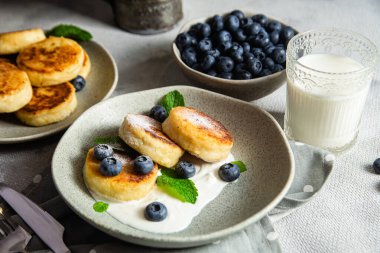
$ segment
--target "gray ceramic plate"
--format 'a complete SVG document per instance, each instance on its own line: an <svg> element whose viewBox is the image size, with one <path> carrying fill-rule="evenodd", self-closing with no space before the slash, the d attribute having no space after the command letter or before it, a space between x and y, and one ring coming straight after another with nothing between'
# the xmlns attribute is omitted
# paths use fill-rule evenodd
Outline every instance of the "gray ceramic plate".
<svg viewBox="0 0 380 253"><path fill-rule="evenodd" d="M84 113L73 124L66 132L60 141L53 156L52 167L53 180L59 192L71 208L87 221L99 229L120 239L141 245L170 248L189 247L210 243L236 232L261 219L280 202L290 187L294 174L294 161L291 149L281 128L272 116L251 104L219 94L196 88L185 86L173 86L163 88L127 94L109 99L94 106ZM237 159L244 161L247 165L248 171L243 174L237 183L228 185L218 197L213 201L196 217L188 228L181 232L170 234L161 234L151 233L135 229L121 223L106 213L97 213L92 208L94 200L89 194L82 177L82 169L88 149L94 145L94 137L99 136L117 135L117 131L126 113L147 113L151 107L159 102L163 95L174 89L179 90L184 96L187 105L197 108L211 115L222 122L234 136L234 145L232 152Z"/></svg>
<svg viewBox="0 0 380 253"><path fill-rule="evenodd" d="M0 114L0 144L23 142L47 136L62 130L66 128L78 117L86 110L103 99L108 98L112 93L116 86L118 78L118 74L116 65L112 57L103 46L93 41L82 43L81 44L88 54L92 64L90 73L87 79L87 85L83 90L77 93L78 105L77 109L66 119L60 122L40 127L32 127L24 125L12 114Z"/></svg>

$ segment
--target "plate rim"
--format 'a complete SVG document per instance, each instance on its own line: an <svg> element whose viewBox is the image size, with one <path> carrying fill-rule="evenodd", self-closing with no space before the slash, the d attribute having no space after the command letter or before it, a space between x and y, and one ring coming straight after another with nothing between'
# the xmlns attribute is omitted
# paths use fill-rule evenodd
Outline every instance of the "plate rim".
<svg viewBox="0 0 380 253"><path fill-rule="evenodd" d="M252 216L230 227L211 233L188 237L188 236L180 238L171 236L171 234L163 234L157 233L157 236L146 238L148 237L132 234L126 234L121 231L114 230L110 230L102 224L100 224L81 213L79 209L74 206L67 200L65 198L59 187L58 182L59 180L55 172L55 166L57 158L57 151L68 132L65 132L55 149L52 160L52 176L55 187L62 198L72 210L88 223L104 232L122 240L145 246L150 246L164 248L175 248L192 247L180 245L185 243L188 245L196 246L206 244L210 242L219 240L222 238L240 231L251 224L258 221L264 217L283 199L290 188L294 178L295 172L295 163L292 150L284 132L279 124L272 115L267 112L256 105L234 98L221 94L207 90L191 86L181 85L177 85L173 86L168 86L124 94L116 96L106 101L99 102L86 110L78 119L82 117L90 110L94 110L94 107L100 106L104 103L123 97L130 96L139 93L143 93L147 91L153 91L163 89L185 89L196 90L209 93L222 98L226 98L235 102L243 104L252 107L269 118L278 130L283 139L290 162L290 171L286 182L284 186L277 196L261 210ZM154 243L172 243L177 244L166 246L164 245L158 246ZM73 125L78 122L76 121Z"/></svg>
<svg viewBox="0 0 380 253"><path fill-rule="evenodd" d="M67 123L59 127L43 132L25 136L17 137L0 137L0 144L13 144L26 142L38 139L49 136L53 134L57 133L66 129L78 119L81 115L77 116L79 117L73 119L71 122L67 122ZM113 82L110 88L106 94L102 97L98 103L110 97L116 88L118 82L118 78L119 78L117 65L114 59L109 51L100 43L96 41L92 40L84 43L92 43L99 47L100 49L104 51L105 55L110 59L112 68L115 74L115 77ZM93 106L94 104L93 104L83 112L83 113Z"/></svg>

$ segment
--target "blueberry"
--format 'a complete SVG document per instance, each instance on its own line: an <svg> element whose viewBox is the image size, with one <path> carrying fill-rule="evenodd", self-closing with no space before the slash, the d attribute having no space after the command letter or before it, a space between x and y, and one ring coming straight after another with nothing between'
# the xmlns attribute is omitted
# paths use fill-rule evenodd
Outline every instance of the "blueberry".
<svg viewBox="0 0 380 253"><path fill-rule="evenodd" d="M270 58L268 57L266 58L262 61L263 67L269 69L269 70L273 70L275 64L273 60Z"/></svg>
<svg viewBox="0 0 380 253"><path fill-rule="evenodd" d="M231 182L234 181L239 178L240 174L240 170L238 166L236 164L226 163L227 164L223 164L219 169L219 175L221 179L227 182Z"/></svg>
<svg viewBox="0 0 380 253"><path fill-rule="evenodd" d="M267 45L264 49L265 54L268 55L272 55L273 51L277 48L274 46L273 47L273 43L272 45L271 43Z"/></svg>
<svg viewBox="0 0 380 253"><path fill-rule="evenodd" d="M211 27L213 31L217 32L223 30L224 28L224 23L222 17L218 15L215 15L212 19L211 23Z"/></svg>
<svg viewBox="0 0 380 253"><path fill-rule="evenodd" d="M232 42L230 41L226 41L222 42L219 46L219 49L223 52L225 52L229 50L232 46Z"/></svg>
<svg viewBox="0 0 380 253"><path fill-rule="evenodd" d="M262 60L265 58L265 53L261 50L263 49L257 48L252 48L251 51L253 55L261 61Z"/></svg>
<svg viewBox="0 0 380 253"><path fill-rule="evenodd" d="M209 70L205 73L211 76L216 77L217 76L217 72L213 69L211 69Z"/></svg>
<svg viewBox="0 0 380 253"><path fill-rule="evenodd" d="M243 30L241 29L237 29L237 30L233 32L233 36L234 40L240 42L244 42L247 38L247 36L245 35Z"/></svg>
<svg viewBox="0 0 380 253"><path fill-rule="evenodd" d="M245 17L241 19L240 20L240 27L245 28L243 27L248 26L252 24L253 24L253 20L251 18Z"/></svg>
<svg viewBox="0 0 380 253"><path fill-rule="evenodd" d="M185 161L181 161L176 165L175 170L175 171L178 177L183 178L185 179L190 178L194 176L196 172L195 166L191 163Z"/></svg>
<svg viewBox="0 0 380 253"><path fill-rule="evenodd" d="M261 24L262 26L266 26L266 24L267 24L269 20L268 21L268 17L263 14L257 14L253 16L252 15L252 20L255 22L257 22Z"/></svg>
<svg viewBox="0 0 380 253"><path fill-rule="evenodd" d="M183 33L178 34L175 40L175 43L177 47L180 51L185 48L191 46L193 37L188 34L188 33L185 32Z"/></svg>
<svg viewBox="0 0 380 253"><path fill-rule="evenodd" d="M153 107L152 107L150 111L149 117L150 117L162 123L167 117L168 116L167 113L166 109L162 106L161 105L157 105Z"/></svg>
<svg viewBox="0 0 380 253"><path fill-rule="evenodd" d="M244 30L247 36L254 35L258 34L261 29L262 28L260 24L255 22L252 22L252 24L244 26Z"/></svg>
<svg viewBox="0 0 380 253"><path fill-rule="evenodd" d="M201 38L205 38L210 36L211 34L211 29L210 25L206 23L202 23L202 24L199 28L198 34L200 35L197 35Z"/></svg>
<svg viewBox="0 0 380 253"><path fill-rule="evenodd" d="M113 156L114 152L111 146L104 144L99 144L94 147L94 156L97 160L102 161L104 158Z"/></svg>
<svg viewBox="0 0 380 253"><path fill-rule="evenodd" d="M280 38L280 31L276 30L274 31L272 31L269 36L270 40L273 44L277 44L279 42Z"/></svg>
<svg viewBox="0 0 380 253"><path fill-rule="evenodd" d="M264 69L260 72L259 76L264 77L262 76L267 76L273 73L272 72L272 71L268 69Z"/></svg>
<svg viewBox="0 0 380 253"><path fill-rule="evenodd" d="M134 171L138 174L144 175L150 173L153 169L154 165L153 162L150 157L143 155L142 155L135 158L134 163Z"/></svg>
<svg viewBox="0 0 380 253"><path fill-rule="evenodd" d="M74 87L76 92L80 91L81 90L85 87L86 83L86 81L82 76L78 75L77 77L70 81L70 82Z"/></svg>
<svg viewBox="0 0 380 253"><path fill-rule="evenodd" d="M181 57L185 64L191 67L195 64L197 63L197 58L195 50L191 47L187 48L185 48L181 53Z"/></svg>
<svg viewBox="0 0 380 253"><path fill-rule="evenodd" d="M244 13L240 10L233 10L230 14L230 15L234 15L235 16L240 20L244 18L245 17Z"/></svg>
<svg viewBox="0 0 380 253"><path fill-rule="evenodd" d="M197 24L193 24L189 29L188 33L192 36L198 38L200 37L200 31L202 24L203 23L195 23Z"/></svg>
<svg viewBox="0 0 380 253"><path fill-rule="evenodd" d="M208 51L212 49L212 43L210 39L207 38L200 40L197 47L200 52L204 52Z"/></svg>
<svg viewBox="0 0 380 253"><path fill-rule="evenodd" d="M247 65L248 61L249 61L255 58L257 58L251 53L244 53L244 55L243 53L244 61Z"/></svg>
<svg viewBox="0 0 380 253"><path fill-rule="evenodd" d="M200 64L203 71L207 71L208 70L214 65L216 60L214 59L216 58L211 55L206 55L203 59Z"/></svg>
<svg viewBox="0 0 380 253"><path fill-rule="evenodd" d="M205 54L213 56L215 58L219 57L220 56L220 52L219 50L215 48L215 49L210 50L206 52L205 53Z"/></svg>
<svg viewBox="0 0 380 253"><path fill-rule="evenodd" d="M284 27L281 32L281 38L284 42L288 42L295 34L295 32L293 28L289 27Z"/></svg>
<svg viewBox="0 0 380 253"><path fill-rule="evenodd" d="M250 53L250 50L251 48L248 42L243 42L241 45L243 48L244 53Z"/></svg>
<svg viewBox="0 0 380 253"><path fill-rule="evenodd" d="M246 70L245 68L245 64L243 63L238 63L240 64L236 64L234 68L234 72L237 76L237 73L241 71L245 71Z"/></svg>
<svg viewBox="0 0 380 253"><path fill-rule="evenodd" d="M252 36L249 37L249 43L254 46L263 48L269 44L270 42L268 33L263 29L260 29L260 30L256 35Z"/></svg>
<svg viewBox="0 0 380 253"><path fill-rule="evenodd" d="M283 70L284 70L283 66L279 64L275 64L273 69L272 72L274 73L279 72Z"/></svg>
<svg viewBox="0 0 380 253"><path fill-rule="evenodd" d="M231 34L227 31L225 30L223 30L219 32L218 31L216 39L217 43L221 44L222 42L229 41L231 42L232 38Z"/></svg>
<svg viewBox="0 0 380 253"><path fill-rule="evenodd" d="M233 51L235 52L230 53L230 57L233 59L234 63L242 63L244 60L243 54L239 54L237 51Z"/></svg>
<svg viewBox="0 0 380 253"><path fill-rule="evenodd" d="M159 202L155 201L157 202L153 202L146 206L144 214L146 219L150 221L158 222L164 220L167 216L168 212L166 207L163 203Z"/></svg>
<svg viewBox="0 0 380 253"><path fill-rule="evenodd" d="M256 58L253 59L248 61L247 64L247 68L253 75L257 75L261 72L262 68L262 64L260 60Z"/></svg>
<svg viewBox="0 0 380 253"><path fill-rule="evenodd" d="M270 32L277 31L281 31L282 27L282 24L280 22L273 20L272 20L268 22L267 27L268 31Z"/></svg>
<svg viewBox="0 0 380 253"><path fill-rule="evenodd" d="M230 72L232 71L234 67L234 63L232 59L229 57L222 56L218 58L216 63L216 67L219 72Z"/></svg>
<svg viewBox="0 0 380 253"><path fill-rule="evenodd" d="M275 48L277 49L273 50L272 55L273 60L277 63L281 64L285 62L286 60L286 52L285 50L280 48Z"/></svg>
<svg viewBox="0 0 380 253"><path fill-rule="evenodd" d="M229 50L229 53L231 53L235 52L241 55L245 52L244 51L243 47L239 44L235 42L234 43L233 41L232 46Z"/></svg>
<svg viewBox="0 0 380 253"><path fill-rule="evenodd" d="M232 32L232 31L236 31L239 28L240 22L237 16L231 15L227 15L225 19L224 24L225 29L226 29Z"/></svg>
<svg viewBox="0 0 380 253"><path fill-rule="evenodd" d="M122 169L122 165L121 162L117 159L113 157L107 157L103 159L100 164L100 172L105 176L114 176L119 175Z"/></svg>
<svg viewBox="0 0 380 253"><path fill-rule="evenodd" d="M221 72L217 74L217 78L218 77L225 79L232 79L232 73L230 72Z"/></svg>
<svg viewBox="0 0 380 253"><path fill-rule="evenodd" d="M241 71L237 71L236 75L236 79L243 80L245 80L252 79L252 75L249 71L243 70L239 70Z"/></svg>
<svg viewBox="0 0 380 253"><path fill-rule="evenodd" d="M374 161L373 165L374 171L378 174L380 174L380 158L378 158Z"/></svg>

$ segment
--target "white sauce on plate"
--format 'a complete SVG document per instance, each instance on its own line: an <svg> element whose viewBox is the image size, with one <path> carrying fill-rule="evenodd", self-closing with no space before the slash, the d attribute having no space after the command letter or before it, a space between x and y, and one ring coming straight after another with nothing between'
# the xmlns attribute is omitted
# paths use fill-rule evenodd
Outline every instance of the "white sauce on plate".
<svg viewBox="0 0 380 253"><path fill-rule="evenodd" d="M143 199L124 202L111 202L102 198L95 194L91 193L94 198L98 201L103 201L109 204L107 212L116 219L123 223L131 226L135 228L150 232L159 233L171 233L183 230L190 225L193 218L198 215L205 206L219 195L223 189L228 183L219 178L218 171L222 164L234 161L234 155L230 154L225 160L214 163L207 163L199 159L192 156L186 156L183 160L194 163L196 169L196 173L194 177L190 178L195 184L198 191L198 197L195 204L181 202L181 201L168 195L168 194L162 191L155 185L153 190L146 196ZM144 216L145 207L154 201L158 201L164 204L168 210L168 215L163 221L157 222L148 221Z"/></svg>

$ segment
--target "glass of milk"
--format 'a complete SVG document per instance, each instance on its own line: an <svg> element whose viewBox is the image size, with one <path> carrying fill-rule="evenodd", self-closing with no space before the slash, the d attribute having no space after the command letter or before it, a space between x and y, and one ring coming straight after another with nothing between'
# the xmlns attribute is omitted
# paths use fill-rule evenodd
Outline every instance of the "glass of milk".
<svg viewBox="0 0 380 253"><path fill-rule="evenodd" d="M284 129L288 138L323 148L335 152L340 152L352 146L357 138L360 122L366 99L379 57L376 46L366 38L356 33L344 30L330 29L311 30L297 35L291 39L287 47L287 98L284 125Z"/></svg>

